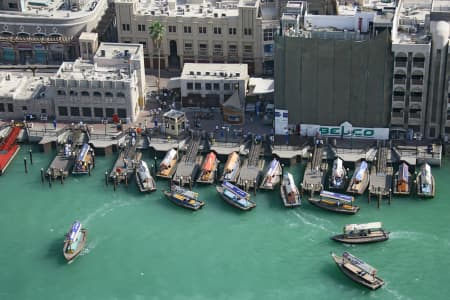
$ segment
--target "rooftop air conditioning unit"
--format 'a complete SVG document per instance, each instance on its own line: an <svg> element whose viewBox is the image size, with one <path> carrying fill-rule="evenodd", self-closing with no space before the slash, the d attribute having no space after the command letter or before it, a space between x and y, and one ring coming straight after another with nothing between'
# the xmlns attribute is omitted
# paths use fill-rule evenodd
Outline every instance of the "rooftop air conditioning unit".
<svg viewBox="0 0 450 300"><path fill-rule="evenodd" d="M222 17L226 17L226 14L224 13L222 13Z"/></svg>
<svg viewBox="0 0 450 300"><path fill-rule="evenodd" d="M217 18L218 17L218 13L214 13L214 17Z"/></svg>
<svg viewBox="0 0 450 300"><path fill-rule="evenodd" d="M190 75L194 75L194 72L192 71L189 72Z"/></svg>

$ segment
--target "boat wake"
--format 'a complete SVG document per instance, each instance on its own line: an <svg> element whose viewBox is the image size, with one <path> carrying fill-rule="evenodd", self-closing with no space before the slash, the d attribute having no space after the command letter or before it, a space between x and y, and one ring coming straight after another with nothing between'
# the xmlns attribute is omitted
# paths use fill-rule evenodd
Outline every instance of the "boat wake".
<svg viewBox="0 0 450 300"><path fill-rule="evenodd" d="M301 220L303 224L319 229L330 234L334 233L333 232L333 231L324 226L323 223L329 223L329 221L315 216L309 215L295 211L293 211L293 213L297 218Z"/></svg>
<svg viewBox="0 0 450 300"><path fill-rule="evenodd" d="M93 212L89 214L86 218L82 220L83 225L87 225L91 220L99 216L103 217L112 212L113 210L117 208L129 206L133 204L133 201L129 201L129 200L125 201L118 199L104 204L102 206L98 208Z"/></svg>
<svg viewBox="0 0 450 300"><path fill-rule="evenodd" d="M389 288L389 283L386 282L385 286L382 289L389 293L393 298L391 299L404 300L410 300L410 298L404 295L400 294L400 292L396 290Z"/></svg>

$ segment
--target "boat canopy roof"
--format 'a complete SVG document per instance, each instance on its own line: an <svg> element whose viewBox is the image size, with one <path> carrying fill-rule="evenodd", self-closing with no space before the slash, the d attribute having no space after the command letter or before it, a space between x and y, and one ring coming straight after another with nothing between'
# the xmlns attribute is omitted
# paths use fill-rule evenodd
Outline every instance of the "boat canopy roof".
<svg viewBox="0 0 450 300"><path fill-rule="evenodd" d="M69 234L68 239L70 242L74 242L78 234L81 229L81 223L79 221L75 221L72 225Z"/></svg>
<svg viewBox="0 0 450 300"><path fill-rule="evenodd" d="M349 224L344 227L344 232L356 231L360 231L372 229L381 229L382 227L382 223L380 222L370 222L372 223L358 224Z"/></svg>
<svg viewBox="0 0 450 300"><path fill-rule="evenodd" d="M351 203L354 201L354 197L353 196L349 196L344 194L336 193L328 191L323 191L320 193L320 197L322 197L337 200L349 203Z"/></svg>
<svg viewBox="0 0 450 300"><path fill-rule="evenodd" d="M356 174L355 177L358 181L360 181L364 178L364 174L366 171L368 167L367 163L366 161L362 161Z"/></svg>
<svg viewBox="0 0 450 300"><path fill-rule="evenodd" d="M373 276L375 276L377 272L377 269L366 263L360 259L354 256L348 252L344 252L342 256L352 264L358 267L362 270L372 275Z"/></svg>
<svg viewBox="0 0 450 300"><path fill-rule="evenodd" d="M169 167L171 162L176 156L177 152L176 150L172 148L168 151L160 164L160 166L166 167L167 168Z"/></svg>
<svg viewBox="0 0 450 300"><path fill-rule="evenodd" d="M230 191L243 198L248 198L250 195L246 192L242 190L236 186L232 184L227 181L224 181L222 185L224 188Z"/></svg>
<svg viewBox="0 0 450 300"><path fill-rule="evenodd" d="M404 162L399 166L399 180L404 180L402 181L408 182L409 176L409 169L408 165Z"/></svg>

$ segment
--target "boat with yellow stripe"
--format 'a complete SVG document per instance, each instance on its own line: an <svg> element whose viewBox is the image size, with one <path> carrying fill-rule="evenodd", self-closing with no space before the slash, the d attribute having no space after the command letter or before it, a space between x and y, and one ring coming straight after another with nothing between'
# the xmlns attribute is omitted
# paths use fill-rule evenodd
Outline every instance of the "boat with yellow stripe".
<svg viewBox="0 0 450 300"><path fill-rule="evenodd" d="M307 199L312 204L323 209L339 213L346 214L355 214L361 209L357 206L353 205L354 197L343 194L326 191L323 190L319 195L319 198L313 197Z"/></svg>
<svg viewBox="0 0 450 300"><path fill-rule="evenodd" d="M198 193L197 193L190 191L178 186L173 186L171 190L172 191L164 191L165 196L175 204L188 209L195 210L195 211L201 209L205 204L205 203L197 198L198 197Z"/></svg>

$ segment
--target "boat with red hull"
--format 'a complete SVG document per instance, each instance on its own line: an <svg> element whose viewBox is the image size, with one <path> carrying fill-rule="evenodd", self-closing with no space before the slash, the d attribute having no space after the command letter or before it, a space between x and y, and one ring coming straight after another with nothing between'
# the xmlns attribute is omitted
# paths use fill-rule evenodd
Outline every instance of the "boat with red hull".
<svg viewBox="0 0 450 300"><path fill-rule="evenodd" d="M0 145L0 175L2 175L20 149L20 147L16 142L17 137L21 131L21 127L16 126L11 128L11 130L8 136L4 139Z"/></svg>

